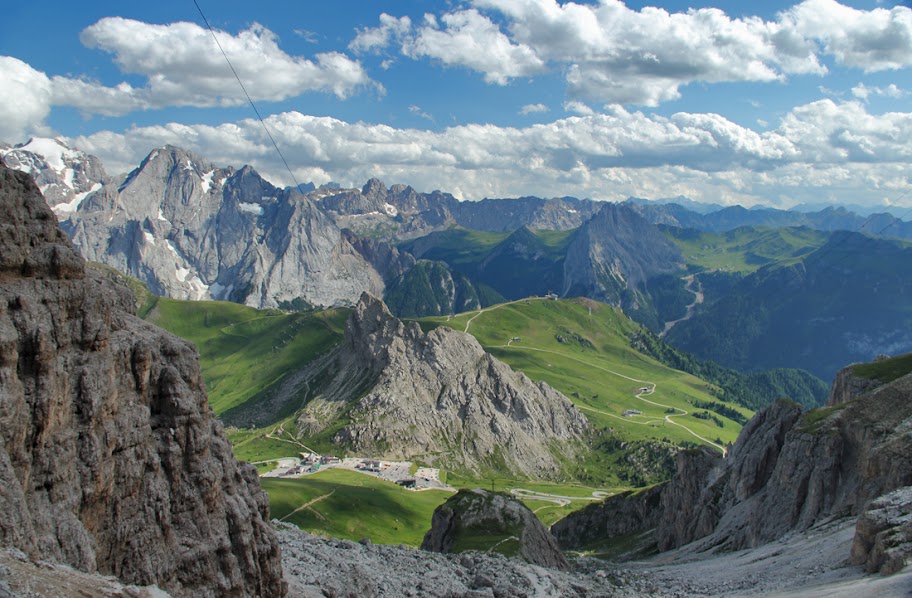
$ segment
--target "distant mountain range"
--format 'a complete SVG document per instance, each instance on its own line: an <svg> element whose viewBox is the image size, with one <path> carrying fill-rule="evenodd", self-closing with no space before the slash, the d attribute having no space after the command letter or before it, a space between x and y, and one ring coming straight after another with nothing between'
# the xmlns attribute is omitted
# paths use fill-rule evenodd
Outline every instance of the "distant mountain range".
<svg viewBox="0 0 912 598"><path fill-rule="evenodd" d="M810 212L695 205L686 198L652 201L632 198L622 204L581 199L530 197L463 202L444 192L421 193L410 187L369 180L361 190L328 186L278 189L251 168L217 168L202 157L172 146L155 149L126 177L110 177L97 159L52 139L32 139L28 144L0 150L6 164L31 174L82 255L142 280L156 294L177 298L228 300L257 307L308 308L314 306L353 305L364 291L385 299L393 313L402 316L444 315L531 295L585 296L621 306L632 317L658 333L666 322L684 318L694 297L680 278L688 272L737 271L739 275L699 275L707 300L670 332L669 340L697 354L739 368L804 367L827 379L845 361L871 359L876 353L912 350L912 341L896 331L911 323L903 302L880 301L886 292L907 292L896 279L905 261L904 245L883 238L912 238L912 224L885 213L864 217L841 207ZM862 254L804 279L830 251L825 248L832 231L864 232L871 241L849 244ZM875 305L884 323L871 328L863 316ZM799 281L786 288L785 272L796 272ZM839 338L811 333L829 326ZM806 306L797 312L788 306L792 301Z"/></svg>

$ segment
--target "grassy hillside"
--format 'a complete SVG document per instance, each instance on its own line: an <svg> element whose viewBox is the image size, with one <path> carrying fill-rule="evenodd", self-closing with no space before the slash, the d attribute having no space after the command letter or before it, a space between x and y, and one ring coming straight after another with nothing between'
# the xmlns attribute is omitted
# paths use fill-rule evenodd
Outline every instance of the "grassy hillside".
<svg viewBox="0 0 912 598"><path fill-rule="evenodd" d="M912 352L902 355L878 361L856 365L852 368L854 374L864 378L878 380L884 383L891 382L912 372Z"/></svg>
<svg viewBox="0 0 912 598"><path fill-rule="evenodd" d="M220 414L255 397L292 371L330 349L342 339L347 310L333 310L305 313L288 313L276 310L258 310L229 302L195 302L160 298L146 316L147 320L193 343L198 347L202 372L213 411Z"/></svg>
<svg viewBox="0 0 912 598"><path fill-rule="evenodd" d="M428 318L421 321L426 328L442 325L470 332L491 353L536 381L545 381L571 399L598 428L611 431L625 441L668 440L675 443L712 441L719 445L734 441L741 427L737 421L716 413L704 415L705 409L693 405L720 401L712 393L711 385L691 375L671 369L631 348L629 336L642 329L614 307L587 300L560 300L528 299L493 307L483 312L472 312L451 318ZM734 404L725 404L728 408L744 417L752 415L749 410ZM636 396L641 388L651 388L655 384L655 392ZM640 411L638 415L624 416L630 410Z"/></svg>
<svg viewBox="0 0 912 598"><path fill-rule="evenodd" d="M376 543L419 546L425 533L429 529L434 509L452 494L448 492L433 490L417 492L404 489L396 484L356 472L341 470L327 470L299 479L262 478L260 482L269 495L271 517L295 524L302 529L318 534L357 540L368 538Z"/></svg>
<svg viewBox="0 0 912 598"><path fill-rule="evenodd" d="M392 483L364 474L346 470L330 469L297 479L262 478L260 482L269 495L271 516L294 524L311 533L354 540L368 538L375 543L419 545L430 524L434 509L453 495L445 491L410 491ZM506 492L518 487L534 492L567 497L569 501L526 498L521 499L545 525L549 526L571 512L592 503L593 493L601 490L584 486L496 479L482 480L454 478L449 481L459 489L483 488ZM624 490L617 488L608 491L617 492Z"/></svg>
<svg viewBox="0 0 912 598"><path fill-rule="evenodd" d="M687 263L692 267L702 270L720 270L745 273L754 272L762 266L778 262L788 263L807 255L825 243L831 233L802 228L764 228L742 227L723 233L716 233L670 227L662 227L664 233L680 247Z"/></svg>
<svg viewBox="0 0 912 598"><path fill-rule="evenodd" d="M421 238L402 243L399 247L422 259L444 261L456 268L464 265L477 263L496 246L509 236L510 232L502 232L498 233L472 230L460 227L453 227L447 230L435 232Z"/></svg>

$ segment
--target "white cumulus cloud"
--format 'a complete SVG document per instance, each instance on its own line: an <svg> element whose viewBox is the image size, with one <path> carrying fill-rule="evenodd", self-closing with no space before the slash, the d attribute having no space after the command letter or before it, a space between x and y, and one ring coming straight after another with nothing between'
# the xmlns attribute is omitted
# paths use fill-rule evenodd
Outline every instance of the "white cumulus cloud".
<svg viewBox="0 0 912 598"><path fill-rule="evenodd" d="M33 133L42 133L46 131L44 120L50 112L52 96L52 85L50 79L43 73L34 69L23 61L12 57L0 56L0 107L0 141L15 142L24 141L27 136Z"/></svg>
<svg viewBox="0 0 912 598"><path fill-rule="evenodd" d="M591 4L550 0L473 0L474 8L452 10L437 17L428 14L422 27L383 13L379 27L361 31L351 46L363 50L399 45L401 53L414 59L434 58L449 66L464 66L482 74L487 82L502 85L517 77L527 77L554 71L564 72L569 97L612 104L656 105L680 97L682 87L695 82L712 83L745 81L762 82L784 81L788 76L827 74L823 57L832 56L839 65L874 71L912 66L912 10L901 5L890 9L857 10L832 0L806 0L778 14L772 21L750 16L734 18L717 8L699 8L676 13L650 5L634 11L619 0L604 0Z"/></svg>
<svg viewBox="0 0 912 598"><path fill-rule="evenodd" d="M863 69L868 72L902 68L912 65L912 9L900 5L891 9L879 8L868 11L855 9L841 4L833 0L806 0L783 13L782 18L783 26L804 38L817 41L823 46L824 52L835 57L840 64Z"/></svg>
<svg viewBox="0 0 912 598"><path fill-rule="evenodd" d="M899 98L904 96L908 93L894 84L890 84L885 87L881 87L875 86L871 87L867 86L863 83L860 83L851 89L852 95L864 101L868 101L873 96L877 96L895 98Z"/></svg>
<svg viewBox="0 0 912 598"><path fill-rule="evenodd" d="M181 22L159 25L118 17L107 17L84 29L80 37L84 45L111 53L115 62L123 72L147 77L146 87L133 91L152 107L179 105L205 106L238 105L246 102L235 78L209 31L193 23ZM350 96L360 88L370 84L370 80L362 65L341 53L333 52L317 54L313 60L289 55L279 47L275 34L263 26L256 24L236 35L216 30L216 38L253 99L278 101L313 91L331 92L342 98Z"/></svg>
<svg viewBox="0 0 912 598"><path fill-rule="evenodd" d="M449 66L463 66L482 73L487 82L504 85L512 78L532 75L543 72L545 67L544 61L538 57L533 49L523 44L514 44L491 20L474 9L468 9L446 14L441 17L444 26L438 29L435 22L419 28L414 37L404 42L403 51L409 57L428 57L437 59Z"/></svg>
<svg viewBox="0 0 912 598"><path fill-rule="evenodd" d="M540 103L534 104L529 104L522 106L519 112L522 115L526 115L538 113L545 113L549 112L549 108L544 104Z"/></svg>
<svg viewBox="0 0 912 598"><path fill-rule="evenodd" d="M270 116L265 120L299 180L334 181L357 187L374 175L390 183L405 182L423 190L442 189L473 199L524 195L593 197L599 199L617 199L632 195L644 197L668 197L680 194L708 201L750 204L761 202L789 205L827 197L836 201L880 203L908 187L908 164L912 156L912 113L870 114L861 102L837 102L827 99L794 108L772 129L759 134L719 115L681 112L667 117L612 106L603 113L565 118L521 128L474 124L450 127L440 131L408 129L287 112ZM113 171L133 168L152 148L169 143L193 149L221 164L252 164L277 184L290 184L289 178L258 121L250 119L218 126L175 124L132 128L122 134L100 133L71 140L76 146L100 156Z"/></svg>

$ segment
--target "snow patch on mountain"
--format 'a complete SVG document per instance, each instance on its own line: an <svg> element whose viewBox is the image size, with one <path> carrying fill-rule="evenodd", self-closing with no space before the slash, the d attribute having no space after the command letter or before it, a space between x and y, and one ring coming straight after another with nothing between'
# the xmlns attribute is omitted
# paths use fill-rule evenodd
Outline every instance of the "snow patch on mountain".
<svg viewBox="0 0 912 598"><path fill-rule="evenodd" d="M66 215L77 211L78 207L87 196L102 188L102 183L95 183L88 191L80 193L76 193L71 201L63 203L59 203L51 208L58 217L58 218L62 218Z"/></svg>
<svg viewBox="0 0 912 598"><path fill-rule="evenodd" d="M27 151L42 156L49 167L58 172L66 168L65 159L75 159L80 157L80 152L66 147L58 139L42 138L32 138L23 146L15 149Z"/></svg>
<svg viewBox="0 0 912 598"><path fill-rule="evenodd" d="M202 189L204 193L208 193L212 187L212 180L215 170L211 170L203 175L201 179Z"/></svg>

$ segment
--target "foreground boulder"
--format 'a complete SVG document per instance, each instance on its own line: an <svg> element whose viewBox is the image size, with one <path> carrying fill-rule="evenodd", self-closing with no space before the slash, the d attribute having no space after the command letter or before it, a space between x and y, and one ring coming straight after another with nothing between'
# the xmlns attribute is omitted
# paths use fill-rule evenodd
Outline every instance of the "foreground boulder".
<svg viewBox="0 0 912 598"><path fill-rule="evenodd" d="M519 556L531 563L561 570L569 570L569 565L549 532L531 511L518 500L505 494L476 489L460 491L436 509L433 515L431 528L425 536L421 548L432 552L451 553L472 550L495 552L509 556Z"/></svg>
<svg viewBox="0 0 912 598"><path fill-rule="evenodd" d="M0 166L0 545L20 550L31 558L55 561L84 572L112 575L129 584L156 585L176 595L213 596L282 596L285 591L278 544L268 521L268 503L252 467L237 464L220 424L210 411L193 346L134 317L132 294L89 271L56 224L55 217L28 176Z"/></svg>

